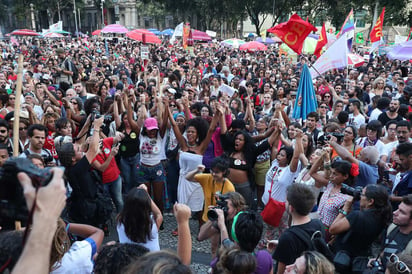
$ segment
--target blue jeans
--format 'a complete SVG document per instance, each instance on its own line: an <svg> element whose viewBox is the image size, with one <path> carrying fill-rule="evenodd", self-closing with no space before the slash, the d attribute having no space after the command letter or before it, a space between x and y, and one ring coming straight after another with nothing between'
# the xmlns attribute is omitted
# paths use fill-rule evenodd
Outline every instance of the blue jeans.
<svg viewBox="0 0 412 274"><path fill-rule="evenodd" d="M122 179L120 175L115 181L109 183L103 184L104 188L105 191L110 194L111 197L116 207L118 213L122 210L123 206L122 187Z"/></svg>
<svg viewBox="0 0 412 274"><path fill-rule="evenodd" d="M120 160L120 168L122 176L124 180L125 191L126 195L130 189L137 186L138 185L137 180L137 166L139 162L139 154L138 152L135 156L127 157L121 157Z"/></svg>

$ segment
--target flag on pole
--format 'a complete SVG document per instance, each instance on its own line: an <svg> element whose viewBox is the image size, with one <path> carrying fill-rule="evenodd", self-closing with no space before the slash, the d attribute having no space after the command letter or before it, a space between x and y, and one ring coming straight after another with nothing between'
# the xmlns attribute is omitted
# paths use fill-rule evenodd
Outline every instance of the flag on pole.
<svg viewBox="0 0 412 274"><path fill-rule="evenodd" d="M325 24L324 22L322 28L314 53L317 57L318 59L321 54L321 52L324 46L326 45L328 41L326 33Z"/></svg>
<svg viewBox="0 0 412 274"><path fill-rule="evenodd" d="M353 34L351 35L349 35L349 37L353 37L354 36L355 26L354 20L353 9L351 9L350 13L349 13L344 22L339 33L337 34L337 38L338 38L342 35L347 32L353 32Z"/></svg>
<svg viewBox="0 0 412 274"><path fill-rule="evenodd" d="M62 21L58 21L58 23L53 24L49 26L49 30L50 32L61 31L63 30L62 23Z"/></svg>
<svg viewBox="0 0 412 274"><path fill-rule="evenodd" d="M383 30L382 32L383 27L383 23L385 10L385 7L384 7L372 30L370 34L370 41L373 43L379 41L383 35Z"/></svg>
<svg viewBox="0 0 412 274"><path fill-rule="evenodd" d="M412 27L411 27L407 40L408 41L412 39Z"/></svg>
<svg viewBox="0 0 412 274"><path fill-rule="evenodd" d="M173 44L176 39L176 37L182 37L183 35L183 27L184 23L183 22L176 26L176 27L172 36L170 40L170 43Z"/></svg>
<svg viewBox="0 0 412 274"><path fill-rule="evenodd" d="M308 22L304 20L296 14L293 14L289 20L289 21L281 23L267 30L267 31L275 34L286 44L293 50L297 53L301 54L302 49L305 38L313 31L317 31L316 27L315 27Z"/></svg>
<svg viewBox="0 0 412 274"><path fill-rule="evenodd" d="M307 65L304 64L301 75L298 87L297 94L293 111L293 118L306 120L307 116L309 113L317 110L317 102L315 92L311 75Z"/></svg>
<svg viewBox="0 0 412 274"><path fill-rule="evenodd" d="M187 23L186 23L183 28L183 48L186 49L188 45L188 41L190 34L190 25Z"/></svg>
<svg viewBox="0 0 412 274"><path fill-rule="evenodd" d="M267 31L265 28L264 30L260 32L260 36L261 36L263 42L266 42Z"/></svg>
<svg viewBox="0 0 412 274"><path fill-rule="evenodd" d="M318 72L321 74L328 71L332 69L336 69L346 67L348 64L348 55L347 38L345 33L323 53L310 69L310 71L312 78L316 78L318 76Z"/></svg>
<svg viewBox="0 0 412 274"><path fill-rule="evenodd" d="M364 39L363 34L362 32L358 32L356 35L356 39L355 42L359 44L363 44L364 43Z"/></svg>

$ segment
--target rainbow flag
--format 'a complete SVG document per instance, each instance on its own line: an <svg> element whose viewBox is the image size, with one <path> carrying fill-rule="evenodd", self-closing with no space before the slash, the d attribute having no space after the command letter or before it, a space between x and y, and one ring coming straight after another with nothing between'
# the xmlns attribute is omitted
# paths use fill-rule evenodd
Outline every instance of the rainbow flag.
<svg viewBox="0 0 412 274"><path fill-rule="evenodd" d="M412 39L412 27L411 27L407 40L408 41Z"/></svg>
<svg viewBox="0 0 412 274"><path fill-rule="evenodd" d="M337 39L338 38L343 34L347 32L353 31L354 34L355 27L355 23L354 18L353 9L351 9L350 13L349 13L344 22L340 31L337 35ZM352 36L353 38L353 35Z"/></svg>

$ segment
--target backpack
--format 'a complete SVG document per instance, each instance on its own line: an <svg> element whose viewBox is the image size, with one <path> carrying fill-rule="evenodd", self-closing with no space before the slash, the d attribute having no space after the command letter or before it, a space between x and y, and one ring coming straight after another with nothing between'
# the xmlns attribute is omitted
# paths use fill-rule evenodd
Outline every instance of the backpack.
<svg viewBox="0 0 412 274"><path fill-rule="evenodd" d="M288 230L288 231L295 235L300 240L305 243L308 248L308 251L316 251L322 254L332 263L335 256L333 252L331 251L322 234L319 230L316 231L311 235L306 231L300 228L293 226Z"/></svg>
<svg viewBox="0 0 412 274"><path fill-rule="evenodd" d="M79 76L79 72L76 66L70 59L66 59L65 66L67 69L68 70L73 72L72 78L73 82L76 82L78 80Z"/></svg>

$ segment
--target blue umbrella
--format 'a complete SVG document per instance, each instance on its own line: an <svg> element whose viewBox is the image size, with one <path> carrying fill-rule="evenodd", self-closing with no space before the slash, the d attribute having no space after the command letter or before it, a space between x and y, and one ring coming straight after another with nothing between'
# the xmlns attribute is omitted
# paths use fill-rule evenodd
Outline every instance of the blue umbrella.
<svg viewBox="0 0 412 274"><path fill-rule="evenodd" d="M293 118L306 120L308 112L309 113L317 110L317 103L311 75L309 69L306 64L305 64L302 70L300 81L298 87L297 94L293 114Z"/></svg>
<svg viewBox="0 0 412 274"><path fill-rule="evenodd" d="M172 36L174 32L174 30L169 28L170 29L166 29L161 32L161 35L170 36Z"/></svg>
<svg viewBox="0 0 412 274"><path fill-rule="evenodd" d="M147 30L155 34L155 35L159 35L162 33L160 31L154 28L150 29Z"/></svg>

